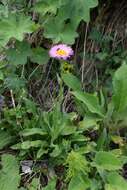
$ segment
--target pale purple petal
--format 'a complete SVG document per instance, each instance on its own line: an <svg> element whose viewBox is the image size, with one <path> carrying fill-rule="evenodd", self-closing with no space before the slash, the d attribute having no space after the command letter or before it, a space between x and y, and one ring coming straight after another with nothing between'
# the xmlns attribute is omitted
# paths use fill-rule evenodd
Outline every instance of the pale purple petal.
<svg viewBox="0 0 127 190"><path fill-rule="evenodd" d="M64 59L65 60L71 57L74 53L71 47L66 45L67 44L59 44L54 46L50 49L49 53L50 57L56 58L59 59ZM59 50L62 50L66 52L66 55L60 55L56 52Z"/></svg>

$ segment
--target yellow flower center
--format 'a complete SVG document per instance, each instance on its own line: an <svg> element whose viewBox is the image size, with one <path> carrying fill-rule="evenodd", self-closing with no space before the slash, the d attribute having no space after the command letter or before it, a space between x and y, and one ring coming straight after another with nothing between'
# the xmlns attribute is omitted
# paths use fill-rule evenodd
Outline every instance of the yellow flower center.
<svg viewBox="0 0 127 190"><path fill-rule="evenodd" d="M68 53L64 50L60 49L58 49L56 53L57 55L62 56L66 56L67 54Z"/></svg>

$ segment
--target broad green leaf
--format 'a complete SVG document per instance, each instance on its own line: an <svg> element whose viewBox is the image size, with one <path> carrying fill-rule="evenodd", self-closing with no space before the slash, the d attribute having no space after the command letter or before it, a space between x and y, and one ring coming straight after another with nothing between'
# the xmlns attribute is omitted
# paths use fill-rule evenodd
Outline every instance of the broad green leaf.
<svg viewBox="0 0 127 190"><path fill-rule="evenodd" d="M116 144L120 144L118 145L123 146L124 144L124 139L120 136L115 135L111 135L111 140Z"/></svg>
<svg viewBox="0 0 127 190"><path fill-rule="evenodd" d="M16 91L19 92L19 90L20 90L25 87L25 80L20 78L16 75L11 75L13 76L10 75L9 77L5 79L4 83L5 87Z"/></svg>
<svg viewBox="0 0 127 190"><path fill-rule="evenodd" d="M51 179L46 187L42 188L42 190L56 190L56 179L54 178L52 179Z"/></svg>
<svg viewBox="0 0 127 190"><path fill-rule="evenodd" d="M0 69L0 81L3 81L4 79L4 74Z"/></svg>
<svg viewBox="0 0 127 190"><path fill-rule="evenodd" d="M111 102L107 104L107 112L105 117L108 123L109 122L110 122L111 119L114 111L114 106L112 100Z"/></svg>
<svg viewBox="0 0 127 190"><path fill-rule="evenodd" d="M60 39L60 43L61 42L68 44L74 44L75 43L75 39L78 37L78 33L76 31L76 26L74 26L70 23L71 24L67 24L63 25L63 27L59 34ZM54 42L58 43L57 42L57 41L54 40Z"/></svg>
<svg viewBox="0 0 127 190"><path fill-rule="evenodd" d="M0 129L0 149L2 149L6 146L10 144L12 141L13 143L14 137L11 136L8 132L4 131L1 131Z"/></svg>
<svg viewBox="0 0 127 190"><path fill-rule="evenodd" d="M17 41L15 47L16 48L11 48L7 50L7 58L10 64L15 65L23 65L27 63L27 59L29 55L30 57L31 52L30 45L26 42L25 41L21 42Z"/></svg>
<svg viewBox="0 0 127 190"><path fill-rule="evenodd" d="M100 151L98 152L97 152L95 157L94 162L93 164L98 168L110 171L118 170L122 168L122 163L120 159L116 157L117 156L110 152Z"/></svg>
<svg viewBox="0 0 127 190"><path fill-rule="evenodd" d="M90 187L91 183L90 185L90 180L85 176L80 175L82 174L77 174L76 176L72 177L72 178L69 184L68 190L86 190Z"/></svg>
<svg viewBox="0 0 127 190"><path fill-rule="evenodd" d="M45 142L44 146L43 143L41 147L37 152L37 156L36 154L37 158L37 159L41 158L43 155L48 153L48 149L46 149L43 147L47 144Z"/></svg>
<svg viewBox="0 0 127 190"><path fill-rule="evenodd" d="M94 142L90 142L89 144L85 145L82 147L78 149L78 153L79 152L82 154L88 154L86 153L94 152L96 148L96 143Z"/></svg>
<svg viewBox="0 0 127 190"><path fill-rule="evenodd" d="M5 2L5 4L0 4L0 19L4 17L7 17L8 15L8 6Z"/></svg>
<svg viewBox="0 0 127 190"><path fill-rule="evenodd" d="M96 54L97 59L100 59L98 60L103 61L107 59L109 55L108 54L107 52L100 52Z"/></svg>
<svg viewBox="0 0 127 190"><path fill-rule="evenodd" d="M35 102L25 97L23 97L23 99L25 103L26 108L28 113L31 113L36 114L37 112L37 106Z"/></svg>
<svg viewBox="0 0 127 190"><path fill-rule="evenodd" d="M98 114L99 116L104 117L104 115L102 111L101 106L100 107L98 97L92 94L91 94L84 92L78 91L74 91L76 92L72 92L72 93L77 99L81 101L87 106L88 110L92 113Z"/></svg>
<svg viewBox="0 0 127 190"><path fill-rule="evenodd" d="M106 184L105 186L105 190L117 190L116 187L113 186L109 184Z"/></svg>
<svg viewBox="0 0 127 190"><path fill-rule="evenodd" d="M42 65L47 63L49 59L49 56L47 50L44 49L40 47L36 47L38 48L33 48L31 54L30 58L33 63L36 63Z"/></svg>
<svg viewBox="0 0 127 190"><path fill-rule="evenodd" d="M69 125L71 126L67 125L64 125L66 126L62 128L64 129L61 131L61 135L65 136L68 135L74 134L76 131L76 127L74 126Z"/></svg>
<svg viewBox="0 0 127 190"><path fill-rule="evenodd" d="M122 176L115 172L110 172L112 173L109 173L107 177L107 182L108 180L109 185L106 186L106 190L123 190L127 189L127 182Z"/></svg>
<svg viewBox="0 0 127 190"><path fill-rule="evenodd" d="M78 1L80 0L75 0L71 2L71 5L69 0L65 0L67 1L63 1L66 3L62 5L58 11L58 16L60 19L61 20L65 20L69 19L71 21L72 25L78 27L78 25L83 19L85 22L89 22L90 20L90 10L98 5L98 0L82 0Z"/></svg>
<svg viewBox="0 0 127 190"><path fill-rule="evenodd" d="M115 108L115 110L118 112L122 112L126 107L127 109L127 65L125 64L123 64L115 73L114 77L113 78L113 89L114 93L113 97L113 101Z"/></svg>
<svg viewBox="0 0 127 190"><path fill-rule="evenodd" d="M106 128L104 128L101 132L97 141L97 150L100 151L104 149L106 142L107 144L108 138L108 137Z"/></svg>
<svg viewBox="0 0 127 190"><path fill-rule="evenodd" d="M78 35L76 31L76 28L70 24L65 24L65 22L60 22L59 19L52 18L45 24L44 29L44 36L47 38L52 39L54 43L63 42L63 43L72 44L75 42L75 39Z"/></svg>
<svg viewBox="0 0 127 190"><path fill-rule="evenodd" d="M4 18L0 20L0 46L5 46L11 38L14 38L20 41L22 41L24 38L24 34L28 33L32 33L36 28L35 22L31 21L30 17L28 17L23 14L15 15L17 14L11 14L6 18Z"/></svg>
<svg viewBox="0 0 127 190"><path fill-rule="evenodd" d="M93 130L98 129L99 126L98 126L97 122L101 120L100 118L95 117L85 116L83 120L78 123L79 130L83 131L87 131L86 130L94 128L95 129Z"/></svg>
<svg viewBox="0 0 127 190"><path fill-rule="evenodd" d="M38 134L39 135L43 135L41 136L48 134L45 132L40 128L32 128L30 129L24 129L21 133L22 136L29 136Z"/></svg>
<svg viewBox="0 0 127 190"><path fill-rule="evenodd" d="M74 133L70 138L71 140L71 142L82 142L90 140L89 139L89 138L84 136L83 134Z"/></svg>
<svg viewBox="0 0 127 190"><path fill-rule="evenodd" d="M37 190L39 185L39 179L37 178L33 178L32 182L29 184L28 189L29 190Z"/></svg>
<svg viewBox="0 0 127 190"><path fill-rule="evenodd" d="M61 5L61 1L55 0L51 1L53 0L47 0L49 1L45 0L40 0L42 1L37 2L34 7L35 12L37 12L41 14L42 15L46 15L44 14L49 13L56 14L57 10L57 7L58 9Z"/></svg>
<svg viewBox="0 0 127 190"><path fill-rule="evenodd" d="M15 157L15 156L10 155L8 154L4 154L6 155L2 155L2 169L0 171L0 190L17 190L20 182L19 167L18 163Z"/></svg>
<svg viewBox="0 0 127 190"><path fill-rule="evenodd" d="M25 141L21 143L19 143L15 145L11 146L11 148L15 150L20 149L26 150L32 148L32 147L35 148L41 147L43 143L43 141L39 140L31 141L27 140L29 141Z"/></svg>
<svg viewBox="0 0 127 190"><path fill-rule="evenodd" d="M66 85L70 88L75 91L81 90L81 83L78 79L78 78L74 76L74 75L70 73L65 73L67 74L62 74L62 78Z"/></svg>
<svg viewBox="0 0 127 190"><path fill-rule="evenodd" d="M51 142L53 142L60 136L63 129L62 127L64 126L61 127L60 125L55 125L57 126L54 126L51 128L50 129Z"/></svg>
<svg viewBox="0 0 127 190"><path fill-rule="evenodd" d="M98 4L98 0L82 0L78 1L80 0L76 0L74 1L70 2L72 3L67 5L69 6L70 4L70 11L71 16L70 16L74 23L76 21L81 22L79 21L83 20L87 22L91 21L90 20L90 9L96 7Z"/></svg>
<svg viewBox="0 0 127 190"><path fill-rule="evenodd" d="M53 148L54 148L52 152L50 154L51 157L57 157L61 154L62 150L59 145L54 145Z"/></svg>
<svg viewBox="0 0 127 190"><path fill-rule="evenodd" d="M91 182L90 190L98 190L102 189L101 179L100 181L97 179L92 179Z"/></svg>
<svg viewBox="0 0 127 190"><path fill-rule="evenodd" d="M49 11L56 13L56 8L57 6L57 15L53 18L49 18L46 22L44 26L44 36L53 40L54 43L62 42L64 43L73 44L75 41L75 39L78 35L76 31L77 28L80 22L83 20L87 22L91 21L90 20L90 9L96 7L98 4L98 0L77 0L73 0L70 4L70 0L65 0L67 1L57 1L57 3L56 7L54 7L54 2L52 5L46 6L46 3L45 5L47 8L46 12ZM56 4L56 0L54 1ZM65 22L68 21L69 19L69 22ZM62 2L62 4L59 3Z"/></svg>

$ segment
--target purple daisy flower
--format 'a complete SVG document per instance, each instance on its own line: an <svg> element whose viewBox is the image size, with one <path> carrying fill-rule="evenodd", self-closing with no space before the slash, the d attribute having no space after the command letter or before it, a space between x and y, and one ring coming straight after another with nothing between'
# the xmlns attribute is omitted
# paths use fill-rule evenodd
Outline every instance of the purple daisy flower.
<svg viewBox="0 0 127 190"><path fill-rule="evenodd" d="M59 44L54 46L50 49L49 53L50 57L54 57L53 58L66 60L71 57L74 53L71 47L66 45L67 44Z"/></svg>

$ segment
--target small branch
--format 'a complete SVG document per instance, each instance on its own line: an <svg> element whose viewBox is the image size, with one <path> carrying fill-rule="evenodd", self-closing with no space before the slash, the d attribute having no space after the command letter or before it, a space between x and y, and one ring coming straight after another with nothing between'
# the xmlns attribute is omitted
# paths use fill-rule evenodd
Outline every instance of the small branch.
<svg viewBox="0 0 127 190"><path fill-rule="evenodd" d="M89 24L87 22L85 34L84 45L83 59L82 66L82 85L84 81L84 74L85 64L86 50L86 46L87 38L88 28Z"/></svg>
<svg viewBox="0 0 127 190"><path fill-rule="evenodd" d="M15 102L13 94L13 91L11 89L10 91L12 102L13 108L16 108Z"/></svg>

